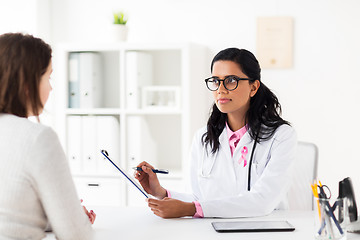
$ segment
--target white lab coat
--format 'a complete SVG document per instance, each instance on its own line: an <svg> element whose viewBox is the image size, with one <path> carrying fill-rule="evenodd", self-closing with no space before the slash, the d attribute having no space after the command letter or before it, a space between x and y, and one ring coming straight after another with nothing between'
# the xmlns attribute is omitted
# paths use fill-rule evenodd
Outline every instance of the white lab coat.
<svg viewBox="0 0 360 240"><path fill-rule="evenodd" d="M229 143L226 126L219 137L220 147L217 153L212 154L209 146L205 148L201 140L206 128L202 128L195 134L192 145L190 159L190 175L192 194L187 194L170 191L171 197L177 199L190 202L193 201L198 201L202 208L205 217L248 217L265 215L271 213L275 208L286 209L288 206L286 195L290 184L297 143L296 134L293 128L287 125L281 125L270 139L257 144L255 150L251 170L251 191L247 191L248 183L248 170L251 153L253 146L254 140L252 140L248 132L241 138L234 152L232 158ZM246 156L247 164L244 168L243 161L240 165L238 161L242 154L241 151L245 145L248 149L248 153Z"/></svg>

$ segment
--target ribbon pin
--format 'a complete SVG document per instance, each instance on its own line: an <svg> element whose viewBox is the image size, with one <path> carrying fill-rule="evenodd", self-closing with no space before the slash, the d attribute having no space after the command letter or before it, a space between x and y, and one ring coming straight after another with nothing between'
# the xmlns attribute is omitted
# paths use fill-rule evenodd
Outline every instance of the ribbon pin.
<svg viewBox="0 0 360 240"><path fill-rule="evenodd" d="M238 162L240 165L243 160L244 162L244 168L247 164L246 156L248 152L248 148L245 146L244 146L241 151L242 155L241 157L238 161Z"/></svg>

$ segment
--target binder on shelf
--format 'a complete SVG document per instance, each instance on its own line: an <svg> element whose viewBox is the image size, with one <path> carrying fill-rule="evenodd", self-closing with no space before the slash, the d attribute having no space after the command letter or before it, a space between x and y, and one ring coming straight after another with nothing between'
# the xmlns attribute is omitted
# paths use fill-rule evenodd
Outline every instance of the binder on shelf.
<svg viewBox="0 0 360 240"><path fill-rule="evenodd" d="M71 171L74 174L105 174L118 173L108 162L103 159L99 153L100 149L105 149L109 151L113 157L114 161L119 165L120 157L120 141L119 122L117 118L113 116L67 116L67 151L68 159Z"/></svg>
<svg viewBox="0 0 360 240"><path fill-rule="evenodd" d="M127 129L128 133L127 136L128 170L133 172L132 168L138 164L143 161L147 161L155 167L157 166L157 148L156 143L151 135L149 127L147 123L143 117L139 116L128 116L127 121L127 125L128 125Z"/></svg>
<svg viewBox="0 0 360 240"><path fill-rule="evenodd" d="M101 76L102 78L101 65L100 54L95 52L73 52L69 54L69 108L96 108L102 106L102 93Z"/></svg>
<svg viewBox="0 0 360 240"><path fill-rule="evenodd" d="M89 174L98 172L97 171L97 159L96 161L98 154L97 148L96 127L96 116L83 116L82 119L82 126L81 124L82 132L82 142L81 140L82 145L83 167L83 173L89 173Z"/></svg>
<svg viewBox="0 0 360 240"><path fill-rule="evenodd" d="M70 169L73 174L77 174L82 172L82 148L81 141L82 143L81 122L81 116L68 116L67 119L67 153Z"/></svg>
<svg viewBox="0 0 360 240"><path fill-rule="evenodd" d="M115 163L120 165L120 150L119 152L120 145L119 126L119 122L117 118L113 116L98 116L96 120L97 142L97 148L98 152L96 156L98 164L98 173L109 174L113 173L118 174L116 168L109 164L108 160L99 153L100 149L105 149L111 153L112 159Z"/></svg>
<svg viewBox="0 0 360 240"><path fill-rule="evenodd" d="M141 89L142 87L151 85L153 72L152 56L148 53L132 51L128 51L126 54L126 67L125 71L126 77L126 104L127 108L132 109L137 109L141 107Z"/></svg>
<svg viewBox="0 0 360 240"><path fill-rule="evenodd" d="M79 74L79 54L75 53L70 53L69 56L69 72L68 76L69 82L69 90L68 94L69 108L78 108L80 107L80 103Z"/></svg>
<svg viewBox="0 0 360 240"><path fill-rule="evenodd" d="M144 161L148 162L155 167L157 167L157 158L156 143L151 135L149 127L147 123L143 117L139 116L127 116L127 141L126 143L128 156L127 154L127 171L130 175L135 171L131 168L137 166L140 162ZM146 203L139 196L137 189L127 186L127 202L128 206L144 206Z"/></svg>

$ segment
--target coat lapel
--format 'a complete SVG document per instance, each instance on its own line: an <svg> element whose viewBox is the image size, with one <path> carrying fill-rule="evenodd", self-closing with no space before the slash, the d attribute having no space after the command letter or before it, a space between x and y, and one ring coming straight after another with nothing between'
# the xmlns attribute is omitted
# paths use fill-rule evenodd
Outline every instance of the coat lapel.
<svg viewBox="0 0 360 240"><path fill-rule="evenodd" d="M231 152L230 148L229 141L226 129L226 127L225 127L222 132L220 136L219 135L220 148L219 150L224 152L226 159L232 159Z"/></svg>
<svg viewBox="0 0 360 240"><path fill-rule="evenodd" d="M253 141L249 133L249 131L247 131L240 140L233 154L233 157L236 157L240 156L241 158L241 150L245 145L250 151L251 145ZM229 143L228 144L229 146Z"/></svg>

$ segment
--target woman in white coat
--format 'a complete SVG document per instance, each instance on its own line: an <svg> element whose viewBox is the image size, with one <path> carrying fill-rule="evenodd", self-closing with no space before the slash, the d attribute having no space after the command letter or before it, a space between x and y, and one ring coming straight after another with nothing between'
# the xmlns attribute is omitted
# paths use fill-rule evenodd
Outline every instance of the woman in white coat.
<svg viewBox="0 0 360 240"><path fill-rule="evenodd" d="M139 164L143 171L135 171L135 176L146 191L158 199L148 199L148 205L155 214L161 217L166 218L189 216L200 217L245 217L267 215L275 209L286 209L288 205L285 197L291 181L291 173L295 155L296 141L296 133L287 121L280 117L281 107L276 96L260 80L260 67L258 61L252 53L244 49L228 48L218 53L214 58L211 64L212 77L205 79L207 88L212 91L215 102L206 127L199 130L195 135L192 145L190 158L191 162L190 177L192 190L191 194L178 193L164 189L160 184L156 175L150 170L154 167L145 162Z"/></svg>

